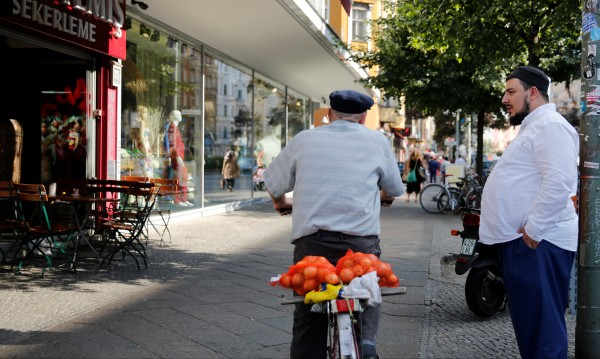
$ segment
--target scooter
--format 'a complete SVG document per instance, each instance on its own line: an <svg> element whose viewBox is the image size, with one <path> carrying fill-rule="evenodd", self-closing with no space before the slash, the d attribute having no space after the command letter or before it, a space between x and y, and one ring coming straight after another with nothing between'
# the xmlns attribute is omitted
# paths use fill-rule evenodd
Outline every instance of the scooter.
<svg viewBox="0 0 600 359"><path fill-rule="evenodd" d="M491 246L479 242L479 209L463 208L463 231L452 230L451 235L462 237L462 243L460 251L456 258L455 265L455 274L462 275L469 271L465 286L465 294L468 307L475 314L480 317L487 318L506 308L506 295L496 250Z"/></svg>

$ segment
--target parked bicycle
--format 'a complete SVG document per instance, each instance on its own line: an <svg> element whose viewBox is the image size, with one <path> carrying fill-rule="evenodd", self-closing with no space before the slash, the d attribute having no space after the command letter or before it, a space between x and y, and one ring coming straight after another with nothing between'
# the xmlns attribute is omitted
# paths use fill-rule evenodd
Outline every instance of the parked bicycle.
<svg viewBox="0 0 600 359"><path fill-rule="evenodd" d="M444 180L444 184L432 183L426 185L420 192L420 205L426 212L434 214L446 211L450 211L454 212L455 209L459 208L461 193L460 189L451 185L448 180ZM445 174L444 177L448 177L453 176L450 174Z"/></svg>
<svg viewBox="0 0 600 359"><path fill-rule="evenodd" d="M460 188L460 194L458 206L454 211L455 214L459 214L463 208L475 209L479 209L481 205L481 198L483 190L483 186L480 184L478 175L474 173L475 174L466 174L465 177L459 177L459 182L456 183L457 187Z"/></svg>
<svg viewBox="0 0 600 359"><path fill-rule="evenodd" d="M447 211L451 212L455 214L459 214L463 208L480 208L483 186L480 185L476 174L468 174L464 177L460 177L458 181L454 185L445 180L444 184L430 183L423 188L420 193L420 202L421 206L426 212L435 214ZM445 177L453 176L449 174L444 174Z"/></svg>
<svg viewBox="0 0 600 359"><path fill-rule="evenodd" d="M340 297L336 299L326 301L319 303L313 304L312 311L323 314L328 316L328 336L327 359L358 359L363 358L358 342L357 332L360 332L361 320L361 312L366 304L366 300L353 299ZM383 296L406 294L406 287L401 286L399 287L381 287L381 294ZM295 304L304 304L304 296L295 296L297 297L284 299L281 302L282 305Z"/></svg>

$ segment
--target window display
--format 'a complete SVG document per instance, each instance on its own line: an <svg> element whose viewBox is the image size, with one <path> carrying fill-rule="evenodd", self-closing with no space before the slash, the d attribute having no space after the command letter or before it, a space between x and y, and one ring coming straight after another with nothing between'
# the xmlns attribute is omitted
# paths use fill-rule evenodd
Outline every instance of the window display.
<svg viewBox="0 0 600 359"><path fill-rule="evenodd" d="M161 36L154 39L139 34L142 28L153 30L151 25L133 19L127 34L127 58L123 64L121 143L120 175L133 175L154 178L177 178L183 191L181 195L172 198L175 211L250 199L257 196L267 196L259 174L281 150L288 138L309 127L308 99L298 94L293 95L286 101L287 87L277 84L230 59L226 59L199 44L173 36L163 29L158 29Z"/></svg>

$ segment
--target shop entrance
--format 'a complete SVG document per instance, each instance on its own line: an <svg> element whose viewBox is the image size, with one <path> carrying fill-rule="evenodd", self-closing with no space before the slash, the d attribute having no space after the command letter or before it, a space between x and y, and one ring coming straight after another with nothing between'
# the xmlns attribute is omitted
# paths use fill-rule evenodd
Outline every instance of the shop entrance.
<svg viewBox="0 0 600 359"><path fill-rule="evenodd" d="M6 90L0 101L0 120L4 122L13 119L18 120L23 129L23 146L21 174L21 183L46 183L56 182L63 178L86 178L86 162L91 154L88 148L87 125L89 103L91 98L87 83L88 70L90 66L87 60L10 37L0 36L0 51L3 55L0 60Z"/></svg>

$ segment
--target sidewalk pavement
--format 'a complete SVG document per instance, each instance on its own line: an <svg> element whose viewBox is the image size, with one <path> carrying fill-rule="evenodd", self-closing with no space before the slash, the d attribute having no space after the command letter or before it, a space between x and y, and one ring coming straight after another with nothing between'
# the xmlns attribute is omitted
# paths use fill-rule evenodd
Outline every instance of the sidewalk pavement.
<svg viewBox="0 0 600 359"><path fill-rule="evenodd" d="M288 358L291 335L293 306L280 305L281 296L290 296L290 290L268 285L269 278L286 271L291 263L293 247L290 243L291 217L281 217L273 211L270 202L237 211L193 220L177 220L170 225L173 241L159 248L156 238L150 244L148 269L138 272L131 258L112 263L108 268L96 272L91 264L76 274L52 271L43 278L16 275L3 271L0 277L0 358L163 358ZM445 263L450 254L459 250L459 239L448 235L451 228L460 228L459 217L452 215L431 215L424 212L417 203L405 203L402 196L389 208L382 208L382 259L389 262L407 290L405 295L384 297L378 343L380 358L517 358L518 354L507 311L484 321L470 313L464 300L464 276L454 276L452 263ZM574 317L568 315L571 335L574 331Z"/></svg>

